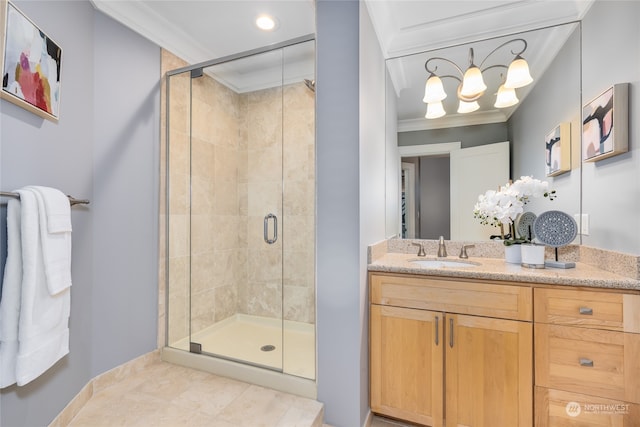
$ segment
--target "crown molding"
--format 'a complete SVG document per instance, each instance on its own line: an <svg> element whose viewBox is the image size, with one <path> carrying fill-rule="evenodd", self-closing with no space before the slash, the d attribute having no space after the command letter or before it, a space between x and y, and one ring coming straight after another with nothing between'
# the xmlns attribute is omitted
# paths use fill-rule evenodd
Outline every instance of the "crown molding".
<svg viewBox="0 0 640 427"><path fill-rule="evenodd" d="M502 112L498 110L482 112L467 115L461 114L455 114L449 115L436 119L414 119L398 121L397 132L405 132L427 130L466 126L495 123L502 123L507 121L507 116Z"/></svg>

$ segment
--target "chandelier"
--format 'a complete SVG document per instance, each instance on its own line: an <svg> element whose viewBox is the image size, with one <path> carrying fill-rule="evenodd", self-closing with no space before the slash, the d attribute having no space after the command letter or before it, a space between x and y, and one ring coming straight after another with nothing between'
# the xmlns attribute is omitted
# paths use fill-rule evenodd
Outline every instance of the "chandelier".
<svg viewBox="0 0 640 427"><path fill-rule="evenodd" d="M521 56L527 47L527 42L523 39L513 39L502 44L489 53L477 67L474 62L474 48L469 48L469 65L465 72L452 61L442 57L431 57L425 63L425 68L429 76L425 85L425 94L423 100L427 105L426 119L434 119L446 115L442 102L447 96L442 83L442 78L452 78L460 82L456 94L459 101L457 112L462 114L475 111L479 108L478 99L484 95L487 88L482 74L491 69L500 68L508 69L506 78L497 91L494 107L499 108L505 108L519 103L515 90L530 84L533 80L529 71L529 67L525 59ZM486 61L498 50L512 43L523 44L522 49L518 51L510 50L511 54L515 56L509 65L492 65L482 68ZM451 65L459 72L459 76L455 75L436 75L437 65L433 65L437 61L443 61Z"/></svg>

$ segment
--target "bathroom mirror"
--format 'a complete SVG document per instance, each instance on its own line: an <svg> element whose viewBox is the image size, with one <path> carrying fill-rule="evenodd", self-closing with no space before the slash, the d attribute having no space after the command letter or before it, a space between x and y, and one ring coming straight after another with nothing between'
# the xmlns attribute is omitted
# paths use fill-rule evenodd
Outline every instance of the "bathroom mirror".
<svg viewBox="0 0 640 427"><path fill-rule="evenodd" d="M387 143L387 172L386 195L387 237L398 237L434 239L441 235L453 240L483 240L501 232L497 227L482 227L472 213L478 195L489 189L478 183L479 178L499 168L508 171L503 182L498 182L494 187L526 175L547 181L557 193L556 200L534 199L524 207L526 211L537 213L553 209L562 210L572 215L580 213L580 159L581 63L580 22L565 24L408 55L387 60L387 138L397 138L397 143ZM423 100L428 73L424 64L429 58L440 57L452 61L464 72L468 66L472 47L476 66L488 57L482 68L496 64L509 65L523 44L513 39L526 40L526 50L521 55L527 60L534 82L515 91L520 103L500 110L494 106L496 92L506 76L506 67L494 67L482 73L488 89L478 101L479 111L465 114L457 114L458 102L456 92L460 82L450 77L441 78L447 98L442 102L447 115L436 119L425 119L426 105ZM545 138L561 124L568 124L570 133L565 144L571 165L568 171L554 176L547 176ZM483 151L478 147L508 141L508 162L500 165L485 156L473 161L473 150ZM453 167L451 152L468 151L466 167ZM430 62L438 67L436 73L442 76L456 74L456 70L445 61ZM467 194L465 201L451 205L463 193ZM414 173L411 185L407 173ZM413 234L407 231L413 221ZM481 231L467 230L470 225ZM424 182L418 187L421 175Z"/></svg>

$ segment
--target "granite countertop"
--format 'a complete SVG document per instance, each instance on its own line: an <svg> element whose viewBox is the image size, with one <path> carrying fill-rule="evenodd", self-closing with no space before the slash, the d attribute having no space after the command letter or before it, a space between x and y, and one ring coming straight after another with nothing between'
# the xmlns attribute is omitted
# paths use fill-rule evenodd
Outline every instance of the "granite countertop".
<svg viewBox="0 0 640 427"><path fill-rule="evenodd" d="M377 257L369 263L367 270L377 272L400 273L465 278L547 284L619 289L640 290L640 281L613 273L582 262L576 262L576 268L564 269L555 268L531 269L515 264L506 263L503 258L474 257L470 256L467 260L461 260L456 256L448 256L447 260L471 261L479 265L471 267L445 267L431 268L418 266L410 262L411 260L426 259L436 259L432 256L418 257L414 254L387 252Z"/></svg>

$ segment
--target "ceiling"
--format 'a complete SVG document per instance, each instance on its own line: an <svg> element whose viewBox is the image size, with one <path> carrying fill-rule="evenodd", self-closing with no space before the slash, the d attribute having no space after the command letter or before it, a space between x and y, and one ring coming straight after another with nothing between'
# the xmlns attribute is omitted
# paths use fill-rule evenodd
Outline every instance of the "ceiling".
<svg viewBox="0 0 640 427"><path fill-rule="evenodd" d="M91 0L96 8L191 64L195 64L274 44L315 33L315 0L152 0ZM459 47L437 54L453 59L463 69L468 59L468 46L458 47L464 43L484 41L473 45L477 58L483 58L501 41L489 39L582 19L594 0L511 0L495 1L473 0L364 0L384 55L388 59L444 48ZM424 58L416 55L411 60L390 62L391 75L398 98L399 119L410 127L445 126L428 124L424 116L425 107L414 93L425 82ZM534 76L544 71L568 35L567 31L540 31L527 34L529 46L525 55ZM236 68L225 67L223 81L239 92L265 87L272 83L274 72L249 72L256 64L251 61L245 61ZM313 50L297 52L297 61L311 61L309 66L298 64L296 78L313 78ZM276 31L263 32L253 24L259 14L268 14L277 18ZM473 113L481 121L483 115L494 114L493 121L504 121L511 111L502 112L500 117L495 117L496 111ZM522 100L526 94L524 90L518 97ZM267 67L262 58L260 67ZM446 120L456 119L450 115Z"/></svg>

